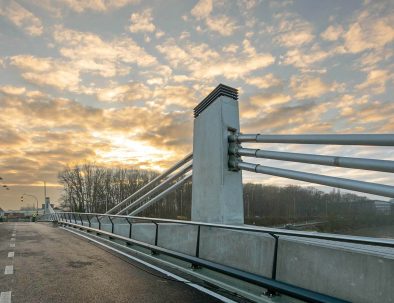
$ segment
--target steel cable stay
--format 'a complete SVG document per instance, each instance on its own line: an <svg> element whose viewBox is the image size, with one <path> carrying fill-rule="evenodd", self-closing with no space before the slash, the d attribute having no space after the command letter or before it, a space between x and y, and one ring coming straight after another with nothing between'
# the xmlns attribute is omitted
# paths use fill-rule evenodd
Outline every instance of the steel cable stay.
<svg viewBox="0 0 394 303"><path fill-rule="evenodd" d="M240 145L242 143L271 143L294 144L354 145L377 146L394 146L394 134L388 134L379 135L371 134L358 134L328 135L324 134L304 135L272 135L250 134L233 134L228 137L229 145L229 168L236 171L241 170L281 177L355 191L387 197L394 198L394 186L330 176L304 172L276 167L267 166L259 164L244 162L241 157L259 158L329 166L393 173L394 171L394 161L390 160L383 160L349 157L308 154L303 153L283 152L259 149L245 148Z"/></svg>
<svg viewBox="0 0 394 303"><path fill-rule="evenodd" d="M185 157L181 160L168 169L148 183L141 188L106 212L106 214L110 214L123 212L123 210L129 206L127 203L134 203L133 199L139 199L142 195L146 195L147 191L152 191L170 178L174 177L174 175L171 176L174 172L186 164L190 162L193 158L193 154L191 153Z"/></svg>

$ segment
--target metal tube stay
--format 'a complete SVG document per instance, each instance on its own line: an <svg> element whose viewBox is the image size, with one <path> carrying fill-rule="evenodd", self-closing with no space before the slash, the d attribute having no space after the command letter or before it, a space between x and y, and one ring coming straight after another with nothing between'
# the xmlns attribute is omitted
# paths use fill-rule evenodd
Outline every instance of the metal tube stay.
<svg viewBox="0 0 394 303"><path fill-rule="evenodd" d="M348 157L332 156L297 153L283 152L257 149L243 148L237 148L233 151L231 151L232 154L236 154L241 156L261 158L271 159L304 163L325 165L330 166L349 168L377 171L386 172L394 172L394 161L359 158Z"/></svg>
<svg viewBox="0 0 394 303"><path fill-rule="evenodd" d="M333 135L327 134L293 135L279 135L245 134L237 134L229 136L229 142L233 142L237 143L248 142L271 143L280 143L303 144L319 144L342 145L358 145L381 146L394 146L394 134L337 134Z"/></svg>
<svg viewBox="0 0 394 303"><path fill-rule="evenodd" d="M184 158L168 169L160 175L158 176L150 182L134 193L116 205L108 211L107 210L107 214L111 214L112 213L116 210L118 209L126 203L144 192L153 185L160 181L182 166L188 162L193 159L193 153L189 154Z"/></svg>
<svg viewBox="0 0 394 303"><path fill-rule="evenodd" d="M271 135L249 134L237 134L228 136L229 144L229 168L236 170L243 170L308 182L329 186L394 198L394 186L328 176L280 168L245 162L240 159L240 156L271 159L322 165L360 169L375 171L390 172L394 172L394 161L332 156L271 151L256 149L244 148L238 144L244 142L308 144L358 145L377 146L394 146L394 135L390 134L380 135L367 134L349 135Z"/></svg>
<svg viewBox="0 0 394 303"><path fill-rule="evenodd" d="M117 215L125 214L128 210L142 202L154 194L155 194L164 188L169 184L192 169L192 164L190 164L182 170L174 175L167 179L162 183L157 186L150 191L145 194L129 205L118 212ZM152 202L148 205L151 205L153 200L156 199L155 202L158 199L154 198L150 200L147 202ZM147 207L143 208L144 209Z"/></svg>

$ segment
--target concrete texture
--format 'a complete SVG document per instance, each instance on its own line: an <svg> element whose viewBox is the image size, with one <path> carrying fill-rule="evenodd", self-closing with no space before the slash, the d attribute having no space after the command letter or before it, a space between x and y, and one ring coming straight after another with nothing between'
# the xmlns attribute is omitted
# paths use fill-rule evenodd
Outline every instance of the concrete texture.
<svg viewBox="0 0 394 303"><path fill-rule="evenodd" d="M194 256L196 252L197 230L197 226L191 226L179 224L159 224L158 246L187 254Z"/></svg>
<svg viewBox="0 0 394 303"><path fill-rule="evenodd" d="M193 177L192 200L192 220L202 222L232 224L244 224L244 219L242 185L242 175L240 171L236 172L228 170L228 142L229 128L239 131L239 115L238 102L232 98L221 96L206 108L194 121L193 150Z"/></svg>
<svg viewBox="0 0 394 303"><path fill-rule="evenodd" d="M275 241L271 236L249 232L220 229L205 227L201 227L200 254L201 258L213 261L250 272L262 275L267 277L271 277L274 247Z"/></svg>
<svg viewBox="0 0 394 303"><path fill-rule="evenodd" d="M288 237L281 237L279 241L277 276L278 280L344 299L354 302L367 303L381 302L390 303L394 302L394 290L393 286L394 276L394 249L385 248L377 249L363 245L345 244L319 240L292 239Z"/></svg>
<svg viewBox="0 0 394 303"><path fill-rule="evenodd" d="M14 275L0 275L0 291L7 291L12 290L12 303L31 302L88 302L96 303L121 302L219 302L219 301L192 288L187 285L162 278L161 274L156 272L158 277L147 273L78 237L74 236L66 231L41 223L17 223L17 228L14 267ZM4 266L9 263L7 256L9 241L13 223L1 223L0 228L0 265Z"/></svg>

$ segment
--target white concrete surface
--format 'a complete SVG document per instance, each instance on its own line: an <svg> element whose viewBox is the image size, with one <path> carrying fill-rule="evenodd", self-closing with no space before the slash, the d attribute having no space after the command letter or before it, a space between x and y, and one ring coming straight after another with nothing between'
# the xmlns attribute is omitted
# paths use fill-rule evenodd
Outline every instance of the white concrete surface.
<svg viewBox="0 0 394 303"><path fill-rule="evenodd" d="M194 121L193 150L193 176L192 199L192 220L203 222L229 224L243 224L244 220L242 178L241 172L228 171L228 142L229 128L239 131L239 115L238 102L232 98L221 96L206 108Z"/></svg>

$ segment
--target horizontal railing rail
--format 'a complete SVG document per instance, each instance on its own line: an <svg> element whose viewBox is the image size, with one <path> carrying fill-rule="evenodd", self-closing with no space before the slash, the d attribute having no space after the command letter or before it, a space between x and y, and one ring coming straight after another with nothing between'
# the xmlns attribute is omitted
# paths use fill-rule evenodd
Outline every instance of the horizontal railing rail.
<svg viewBox="0 0 394 303"><path fill-rule="evenodd" d="M141 222L162 223L171 223L196 226L217 228L224 229L270 234L281 236L287 236L303 238L315 239L349 243L356 244L369 245L394 248L394 240L379 238L374 238L354 236L312 232L289 230L275 228L231 225L220 224L200 222L178 220L155 218L132 216L118 215L114 215L95 213L65 212L58 212L55 214L50 214L51 221L55 221L59 219L65 220L67 215L75 216L80 215L102 218L107 217L133 220Z"/></svg>

